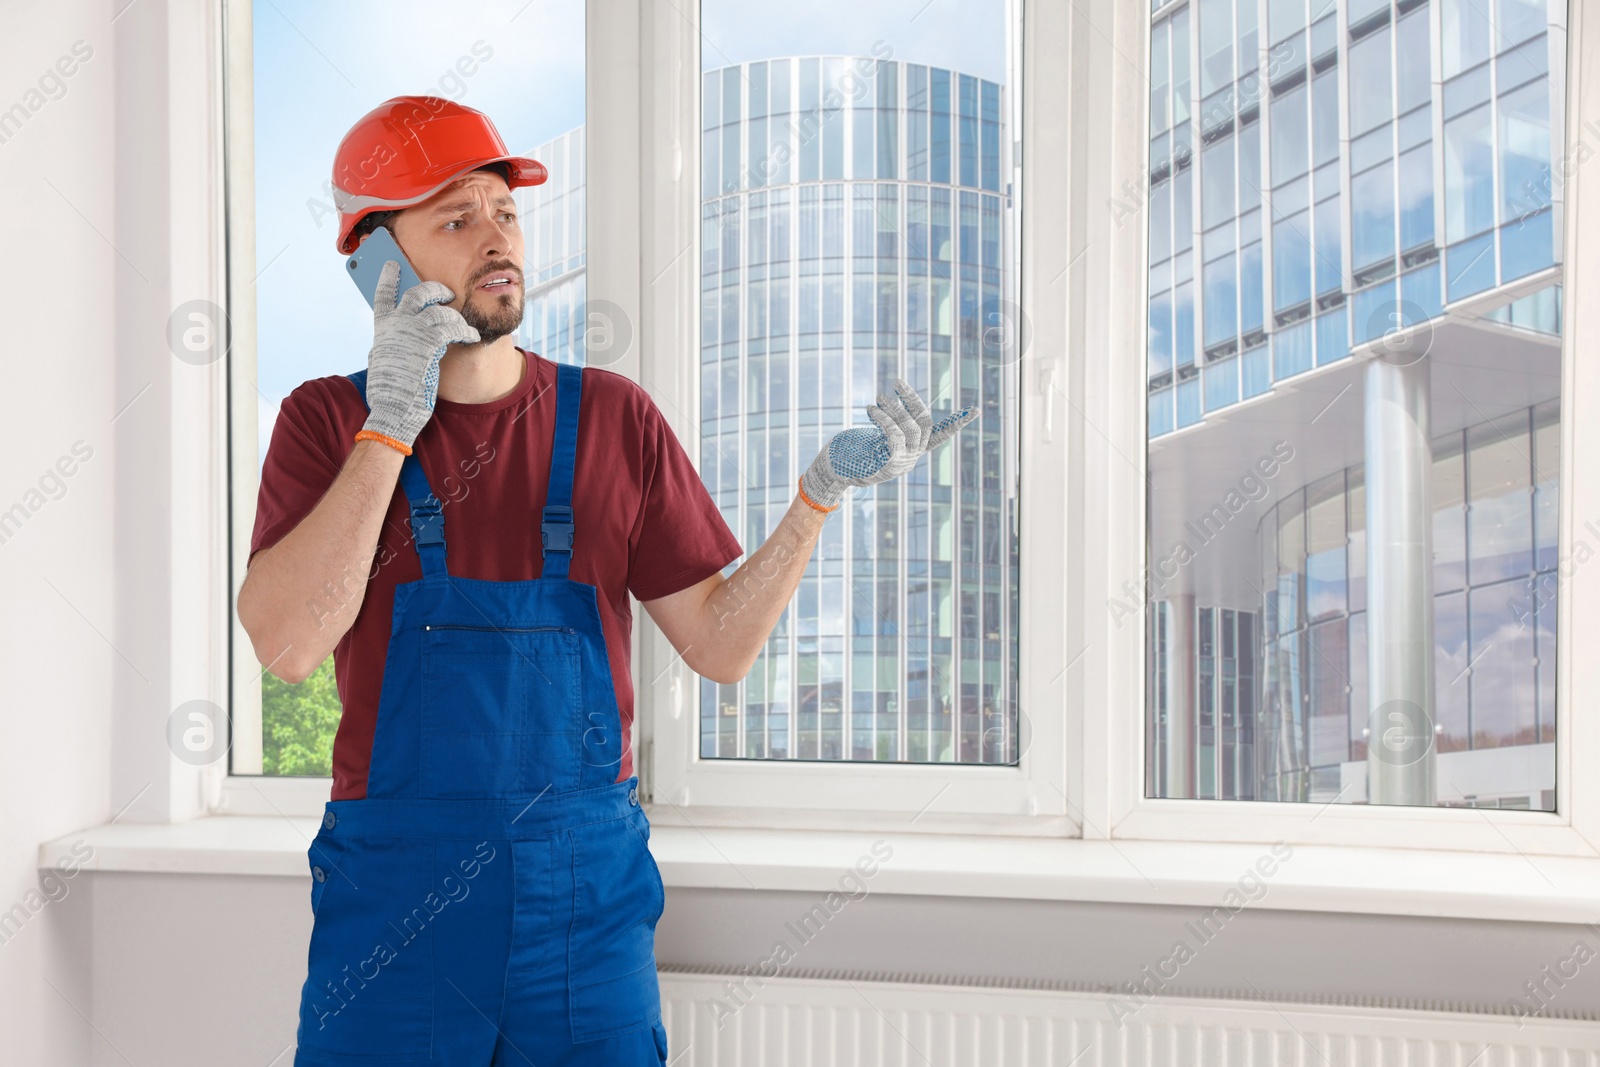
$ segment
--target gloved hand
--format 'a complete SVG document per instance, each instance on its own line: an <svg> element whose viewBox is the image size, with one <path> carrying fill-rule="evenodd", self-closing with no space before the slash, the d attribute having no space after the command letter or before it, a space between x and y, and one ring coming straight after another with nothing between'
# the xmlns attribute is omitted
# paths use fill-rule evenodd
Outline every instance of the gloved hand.
<svg viewBox="0 0 1600 1067"><path fill-rule="evenodd" d="M374 293L374 342L370 351L366 392L370 413L363 428L385 435L409 448L434 411L440 360L450 343L477 343L480 338L478 331L467 323L459 311L445 305L456 297L445 284L430 280L410 287L396 305L399 268L397 260L386 261Z"/></svg>
<svg viewBox="0 0 1600 1067"><path fill-rule="evenodd" d="M978 416L975 409L963 409L945 417L935 426L924 402L906 382L897 378L894 383L898 396L892 398L879 393L876 404L868 405L866 411L877 427L854 427L835 434L823 447L801 478L801 490L815 503L831 509L838 503L847 486L868 486L886 481L907 471L925 454L949 438Z"/></svg>

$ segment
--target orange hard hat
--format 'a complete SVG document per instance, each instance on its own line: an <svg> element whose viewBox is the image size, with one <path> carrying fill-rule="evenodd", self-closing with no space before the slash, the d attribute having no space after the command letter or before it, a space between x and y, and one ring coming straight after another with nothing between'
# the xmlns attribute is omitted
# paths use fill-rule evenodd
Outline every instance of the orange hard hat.
<svg viewBox="0 0 1600 1067"><path fill-rule="evenodd" d="M352 231L363 216L374 212L401 209L423 201L468 171L496 162L507 164L509 188L541 184L548 178L546 167L533 159L511 155L491 121L484 113L438 96L403 95L390 99L361 118L340 141L334 161L331 189L341 218L336 244L341 255L353 252L359 243Z"/></svg>

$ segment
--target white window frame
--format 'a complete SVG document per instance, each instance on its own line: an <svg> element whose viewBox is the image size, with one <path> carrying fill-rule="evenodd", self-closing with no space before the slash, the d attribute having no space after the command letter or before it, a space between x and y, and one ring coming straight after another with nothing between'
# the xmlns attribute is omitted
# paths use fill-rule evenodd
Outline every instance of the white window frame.
<svg viewBox="0 0 1600 1067"><path fill-rule="evenodd" d="M998 829L1021 835L1074 836L1066 798L1068 737L1074 728L1061 710L1068 615L1065 595L1024 597L1019 607L1020 705L1030 721L1025 750L1016 766L699 758L699 680L652 625L641 637L643 669L635 678L641 741L637 754L652 818L663 824L847 828L869 822L928 831L968 832ZM696 452L700 427L679 413L699 413L701 153L700 136L701 60L697 2L676 9L644 5L640 40L650 42L640 64L645 114L637 158L616 162L640 178L647 217L638 260L645 280L641 316L644 361L641 379L690 451ZM1025 530L1064 529L1068 514L1063 494L1030 490L1066 481L1063 436L1057 429L1055 446L1021 452L1022 546L1040 543ZM1029 234L1066 223L1059 204L1035 214L1023 213L1021 298L1040 288L1033 279L1058 275L1063 267ZM1020 370L1021 432L1032 437L1051 415L1048 390L1041 396L1034 361L1025 355ZM1024 549L1020 561L1022 589L1066 591L1067 572L1061 559ZM1067 346L1063 322L1031 318L1032 352L1060 352ZM1018 172L1012 192L1032 210L1027 181ZM1007 134L1017 136L1015 96L1010 96ZM1023 159L1033 159L1034 146L1025 128L1021 139ZM597 202L591 197L591 227L599 223ZM1019 46L1016 33L1009 35L1013 62ZM1039 66L1023 60L1023 80ZM605 168L591 157L590 176ZM760 546L745 543L746 558Z"/></svg>
<svg viewBox="0 0 1600 1067"><path fill-rule="evenodd" d="M1109 205L1142 185L1147 171L1149 4L1062 5L1025 3L1021 77L1021 190L1048 190L1023 196L1021 297L1034 337L1024 362L1022 486L1022 686L1035 737L1019 769L698 759L697 681L657 635L649 638L645 678L662 674L659 686L639 688L653 819L666 824L941 831L1162 841L1268 842L1576 856L1600 856L1600 789L1572 772L1600 761L1600 728L1575 718L1573 694L1595 691L1592 668L1568 651L1591 646L1600 629L1600 582L1576 567L1559 602L1557 685L1557 812L1146 798L1145 627L1115 625L1104 605L1123 595L1122 577L1142 575L1146 564L1143 474L1145 459L1146 219L1120 223ZM652 124L660 133L636 168L647 184L643 202L681 216L673 231L688 263L698 262L699 58L692 11L653 33L657 51L643 76L654 81ZM1600 514L1600 492L1572 475L1572 457L1595 454L1594 432L1574 413L1596 410L1597 389L1576 358L1597 314L1569 300L1564 309L1560 559L1571 556L1576 516ZM648 385L694 411L698 280L691 272L676 287L651 292L643 314L653 354L684 350L679 373ZM1580 182L1600 187L1600 175L1575 167L1565 189L1565 291L1586 292L1583 277L1599 278L1600 224L1580 225ZM1600 84L1584 85L1584 23L1578 10L1569 14L1566 131L1582 131L1585 117L1600 118ZM1600 23L1586 30L1600 44ZM681 157L681 174L664 164Z"/></svg>
<svg viewBox="0 0 1600 1067"><path fill-rule="evenodd" d="M1559 596L1556 722L1556 811L1156 799L1144 797L1140 781L1130 773L1109 784L1105 821L1118 838L1156 840L1263 841L1588 857L1600 856L1600 791L1592 777L1574 772L1600 761L1600 728L1574 714L1574 694L1594 693L1597 679L1590 661L1572 650L1591 647L1600 629L1600 584L1579 566ZM1573 457L1595 454L1594 418L1580 419L1577 413L1597 411L1594 378L1575 356L1600 324L1581 301L1566 300L1563 309L1562 451L1558 559L1566 562L1574 549L1575 516L1593 516L1600 502L1594 481L1574 476ZM1591 167L1574 166L1564 190L1558 185L1554 198L1565 206L1563 287L1566 293L1587 292L1586 277L1599 281L1600 227L1592 217L1584 224L1580 198L1600 199L1600 175ZM1600 22L1583 23L1582 5L1572 4L1568 15L1564 160L1576 158L1575 133L1583 134L1585 120L1600 119L1600 81L1592 73ZM1145 277L1142 236L1122 234L1124 268L1107 267L1106 275L1141 293L1137 306L1118 308L1129 337L1141 337ZM1106 725L1111 742L1106 766L1122 771L1143 765L1145 715L1124 715ZM1123 668L1107 682L1121 691L1111 706L1142 709L1142 638L1130 633L1112 660ZM1143 526L1127 524L1128 508L1111 507L1123 535L1110 537L1105 573L1138 573ZM1127 375L1107 399L1135 427L1144 384L1137 364L1118 365ZM1139 173L1143 155L1129 139L1112 147L1123 173ZM1121 83L1132 95L1131 64L1121 63ZM1130 436L1117 447L1142 452L1142 443ZM1128 116L1130 128L1146 129L1148 108L1141 119ZM1148 47L1130 43L1126 55L1147 56Z"/></svg>
<svg viewBox="0 0 1600 1067"><path fill-rule="evenodd" d="M1144 492L1145 423L1146 237L1144 220L1119 226L1107 204L1141 185L1146 171L1150 13L1146 4L1069 5L1025 2L1021 51L1021 293L1033 340L1023 357L1021 558L1022 702L1034 729L1019 767L700 760L697 678L643 611L637 611L634 669L639 742L636 753L653 820L662 825L836 828L1164 841L1270 842L1514 854L1589 857L1600 855L1600 785L1573 772L1600 763L1600 725L1574 715L1575 695L1600 692L1600 666L1571 653L1600 639L1600 569L1570 562L1582 518L1600 515L1600 483L1573 477L1573 457L1600 454L1600 422L1575 415L1600 410L1600 387L1576 356L1589 336L1600 336L1600 312L1571 299L1564 304L1560 553L1566 583L1559 603L1557 685L1557 812L1151 799L1143 795L1146 718L1144 626L1115 627L1104 605L1145 567ZM589 218L590 285L636 319L640 344L616 366L646 386L684 443L698 442L698 411L699 52L697 7L590 0L588 45ZM1582 141L1586 120L1600 122L1600 77L1582 77L1600 58L1600 21L1569 10L1564 165L1564 285L1568 293L1588 291L1582 278L1600 279L1600 222L1583 221L1583 190L1600 203L1600 170L1577 165L1599 146ZM248 223L230 228L233 439L232 495L254 498L254 312L240 286L255 270ZM247 221L254 194L249 157L249 0L222 0L229 17L230 210ZM234 813L315 815L327 796L329 779L214 775L210 808ZM260 671L230 608L236 677ZM235 597L249 534L234 527Z"/></svg>

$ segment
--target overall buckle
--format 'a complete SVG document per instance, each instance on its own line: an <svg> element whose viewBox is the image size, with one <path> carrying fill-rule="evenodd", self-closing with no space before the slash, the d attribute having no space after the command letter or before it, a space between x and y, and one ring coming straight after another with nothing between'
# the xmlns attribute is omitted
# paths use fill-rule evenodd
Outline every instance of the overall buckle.
<svg viewBox="0 0 1600 1067"><path fill-rule="evenodd" d="M546 505L542 511L541 542L546 551L558 551L571 552L573 542L574 526L572 519L572 507L563 505Z"/></svg>
<svg viewBox="0 0 1600 1067"><path fill-rule="evenodd" d="M414 538L418 545L444 544L442 507L436 498L430 497L425 503L412 506L410 517Z"/></svg>

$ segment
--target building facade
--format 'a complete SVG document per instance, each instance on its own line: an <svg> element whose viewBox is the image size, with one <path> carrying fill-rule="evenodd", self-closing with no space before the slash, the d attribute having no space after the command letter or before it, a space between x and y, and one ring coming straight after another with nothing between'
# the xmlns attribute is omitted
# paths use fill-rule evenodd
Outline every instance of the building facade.
<svg viewBox="0 0 1600 1067"><path fill-rule="evenodd" d="M1148 396L1151 476L1147 744L1149 795L1204 798L1553 807L1556 517L1559 463L1561 202L1552 169L1561 139L1566 43L1564 5L1542 0L1157 0L1151 40Z"/></svg>

